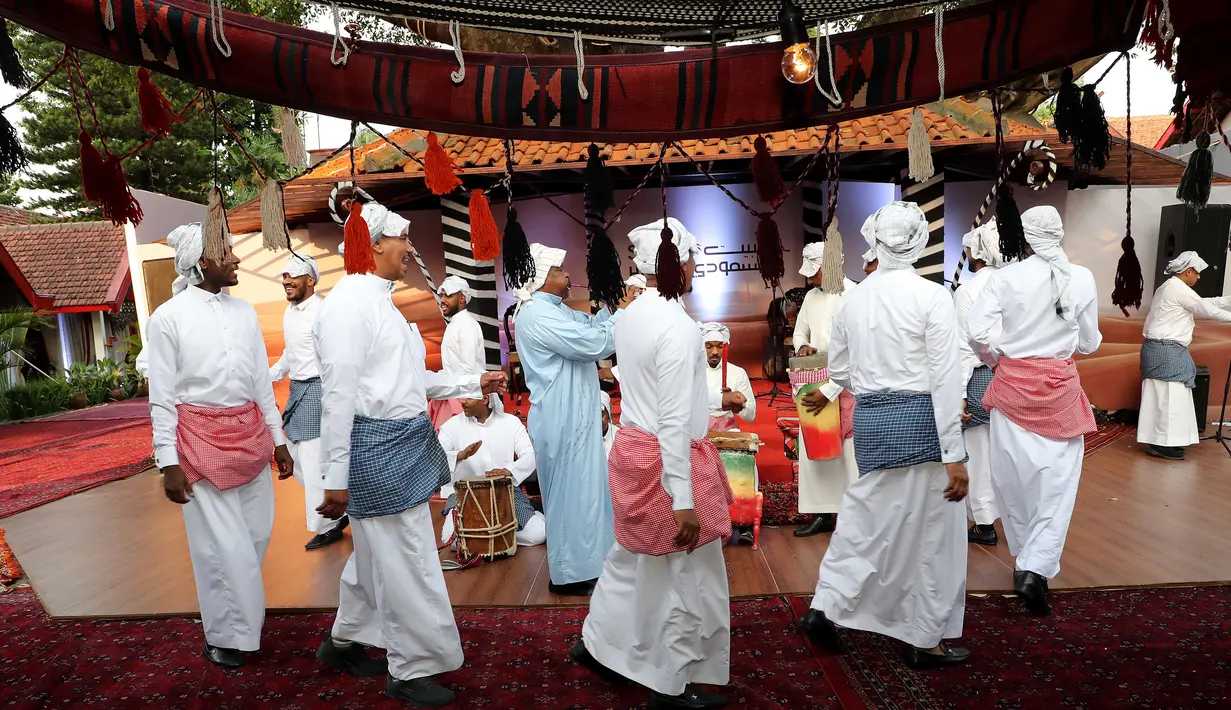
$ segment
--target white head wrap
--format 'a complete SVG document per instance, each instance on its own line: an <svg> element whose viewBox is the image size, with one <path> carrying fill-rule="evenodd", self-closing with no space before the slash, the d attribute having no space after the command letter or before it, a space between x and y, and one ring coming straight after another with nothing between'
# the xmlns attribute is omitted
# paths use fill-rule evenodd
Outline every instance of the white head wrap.
<svg viewBox="0 0 1231 710"><path fill-rule="evenodd" d="M599 395L602 409L608 412L609 416L612 414L610 395L607 392L600 390Z"/></svg>
<svg viewBox="0 0 1231 710"><path fill-rule="evenodd" d="M455 274L447 277L440 285L439 291L445 295L450 296L460 291L463 293L468 304L474 299L476 292L471 288L466 280Z"/></svg>
<svg viewBox="0 0 1231 710"><path fill-rule="evenodd" d="M817 241L805 245L802 251L802 265L798 273L808 278L813 277L820 269L822 264L824 253L824 242Z"/></svg>
<svg viewBox="0 0 1231 710"><path fill-rule="evenodd" d="M880 269L890 270L910 268L923 254L927 246L928 224L924 213L916 203L895 201L882 207L865 221L861 232L869 246L875 250Z"/></svg>
<svg viewBox="0 0 1231 710"><path fill-rule="evenodd" d="M870 248L861 255L862 261L865 268L877 259L876 253L874 248Z"/></svg>
<svg viewBox="0 0 1231 710"><path fill-rule="evenodd" d="M626 287L632 287L644 290L647 286L646 275L638 273L629 277L625 283Z"/></svg>
<svg viewBox="0 0 1231 710"><path fill-rule="evenodd" d="M963 238L963 247L971 249L971 259L982 261L989 267L999 268L1006 264L999 247L999 235L996 223L993 219L967 233Z"/></svg>
<svg viewBox="0 0 1231 710"><path fill-rule="evenodd" d="M712 323L701 323L700 328L704 343L721 341L723 343L730 343L730 332L728 327L723 324L711 322Z"/></svg>
<svg viewBox="0 0 1231 710"><path fill-rule="evenodd" d="M1061 218L1057 210L1051 206L1044 205L1028 209L1021 215L1025 240L1034 253L1047 261L1051 270L1052 297L1056 307L1057 314L1064 320L1072 320L1074 316L1070 291L1071 265L1060 243L1064 235Z"/></svg>
<svg viewBox="0 0 1231 710"><path fill-rule="evenodd" d="M294 278L307 275L310 276L319 283L320 279L319 274L319 270L314 260L309 256L292 253L283 269L282 273Z"/></svg>
<svg viewBox="0 0 1231 710"><path fill-rule="evenodd" d="M1194 251L1184 251L1168 263L1165 272L1167 274L1177 274L1182 273L1191 267L1200 273L1209 265Z"/></svg>
<svg viewBox="0 0 1231 710"><path fill-rule="evenodd" d="M520 288L513 290L519 304L523 304L531 300L533 293L543 286L552 267L559 267L563 265L566 254L565 250L546 246L540 243L532 243L530 247L531 255L535 268L535 276Z"/></svg>
<svg viewBox="0 0 1231 710"><path fill-rule="evenodd" d="M652 223L635 228L629 232L629 239L634 249L634 263L641 274L657 274L657 253L662 240L662 232L664 223L661 219ZM690 257L700 251L696 238L675 218L667 217L666 224L673 234L672 242L678 250L681 263L686 262Z"/></svg>
<svg viewBox="0 0 1231 710"><path fill-rule="evenodd" d="M381 237L401 237L410 225L409 221L380 204L375 202L370 202L362 206L361 216L367 224L373 244L377 242Z"/></svg>
<svg viewBox="0 0 1231 710"><path fill-rule="evenodd" d="M203 280L203 274L199 266L204 247L204 235L202 223L195 222L175 228L166 238L167 244L175 250L174 269L178 275L171 286L173 295L183 292L188 286L200 284Z"/></svg>

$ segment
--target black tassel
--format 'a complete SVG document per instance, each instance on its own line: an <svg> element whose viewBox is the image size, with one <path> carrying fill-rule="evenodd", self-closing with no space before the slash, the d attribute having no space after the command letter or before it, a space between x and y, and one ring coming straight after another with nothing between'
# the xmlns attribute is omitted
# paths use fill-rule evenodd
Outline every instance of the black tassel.
<svg viewBox="0 0 1231 710"><path fill-rule="evenodd" d="M1081 99L1080 90L1074 82L1074 74L1071 67L1067 67L1061 71L1061 85L1056 96L1056 104L1054 114L1054 120L1059 137L1062 142L1069 143L1079 134L1081 119Z"/></svg>
<svg viewBox="0 0 1231 710"><path fill-rule="evenodd" d="M1095 86L1087 85L1082 90L1080 127L1073 139L1075 165L1086 170L1101 170L1105 168L1110 155L1110 134L1104 111Z"/></svg>
<svg viewBox="0 0 1231 710"><path fill-rule="evenodd" d="M1021 260L1027 256L1027 245L1024 235L1020 212L1012 193L1011 189L1006 183L1002 183L997 191L996 220L999 236L999 244L1002 256L1006 261Z"/></svg>
<svg viewBox="0 0 1231 710"><path fill-rule="evenodd" d="M28 157L24 148L19 139L15 128L1 112L0 114L0 174L10 176L24 169L28 163Z"/></svg>
<svg viewBox="0 0 1231 710"><path fill-rule="evenodd" d="M600 225L595 225L591 236L586 268L591 301L607 306L614 310L618 307L625 290L620 256L605 229Z"/></svg>
<svg viewBox="0 0 1231 710"><path fill-rule="evenodd" d="M1126 236L1122 241L1123 253L1118 263L1112 296L1112 303L1120 308L1126 317L1129 316L1128 307L1140 309L1144 288L1144 283L1139 260L1135 252L1134 241L1131 236Z"/></svg>
<svg viewBox="0 0 1231 710"><path fill-rule="evenodd" d="M603 215L614 205L614 193L611 175L600 155L600 148L593 143L588 147L589 155L583 174L586 185L585 190L586 204L599 215Z"/></svg>
<svg viewBox="0 0 1231 710"><path fill-rule="evenodd" d="M1187 165L1176 192L1176 198L1199 210L1207 204L1210 196L1213 170L1212 155L1209 149L1210 137L1208 133L1202 132L1196 138L1196 148L1190 155Z"/></svg>
<svg viewBox="0 0 1231 710"><path fill-rule="evenodd" d="M5 19L0 18L0 75L9 86L20 89L28 89L31 85L30 78L21 64L20 56L14 45Z"/></svg>
<svg viewBox="0 0 1231 710"><path fill-rule="evenodd" d="M523 229L518 220L516 210L510 205L507 211L506 222L503 240L503 275L505 284L509 291L522 287L535 277L536 271L528 241Z"/></svg>

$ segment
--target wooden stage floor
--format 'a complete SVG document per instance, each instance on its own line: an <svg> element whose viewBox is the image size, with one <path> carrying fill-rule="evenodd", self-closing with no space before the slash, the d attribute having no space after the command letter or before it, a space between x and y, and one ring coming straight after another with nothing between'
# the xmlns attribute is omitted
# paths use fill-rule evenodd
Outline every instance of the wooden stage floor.
<svg viewBox="0 0 1231 710"><path fill-rule="evenodd" d="M1051 584L1052 590L1222 583L1231 579L1231 459L1218 443L1208 440L1190 450L1188 461L1173 463L1147 457L1129 436L1087 459L1060 575ZM58 618L140 617L195 614L198 607L179 508L164 499L157 473L151 471L3 519L7 538L49 614ZM331 610L336 607L340 572L351 549L349 532L343 543L307 553L301 488L292 480L276 482L277 510L274 533L264 567L268 607L277 611ZM797 540L788 528L764 528L759 552L747 546L727 547L726 556L732 597L812 593L829 535ZM545 547L522 548L514 558L471 570L445 573L454 606L584 605L585 599L549 594ZM1008 591L1012 585L1012 560L1003 541L996 549L970 545L967 588L972 592Z"/></svg>

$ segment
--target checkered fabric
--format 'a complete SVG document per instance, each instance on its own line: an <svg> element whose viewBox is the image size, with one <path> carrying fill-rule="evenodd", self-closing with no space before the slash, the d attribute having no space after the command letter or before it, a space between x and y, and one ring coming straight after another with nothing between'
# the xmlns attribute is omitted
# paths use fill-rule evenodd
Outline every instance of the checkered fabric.
<svg viewBox="0 0 1231 710"><path fill-rule="evenodd" d="M320 437L322 408L321 407L322 392L321 379L317 377L306 380L291 380L288 400L283 413L283 426L286 437L292 442L296 443Z"/></svg>
<svg viewBox="0 0 1231 710"><path fill-rule="evenodd" d="M514 486L514 505L518 531L523 530L536 511L533 507L529 498L520 486ZM452 492L446 500L442 516L447 516L457 507L457 494Z"/></svg>
<svg viewBox="0 0 1231 710"><path fill-rule="evenodd" d="M673 543L676 532L672 500L662 485L663 462L657 437L630 426L624 426L618 431L609 456L609 483L613 505L616 540L627 549L637 554L660 555L683 551ZM726 540L731 534L730 506L734 498L717 449L708 439L694 439L691 443L691 473L695 512L700 524L698 547L718 539Z"/></svg>
<svg viewBox="0 0 1231 710"><path fill-rule="evenodd" d="M178 405L177 450L181 468L190 484L206 479L221 491L244 485L252 481L269 465L274 448L273 436L258 405L254 401L244 405L228 408L212 408L183 404Z"/></svg>
<svg viewBox="0 0 1231 710"><path fill-rule="evenodd" d="M974 370L967 387L966 410L972 416L969 421L963 422L962 427L963 431L974 427L988 425L990 421L990 414L982 405L983 397L993 378L994 373L992 369L986 366L980 366Z"/></svg>
<svg viewBox="0 0 1231 710"><path fill-rule="evenodd" d="M350 440L349 493L348 514L359 519L400 513L425 502L442 486L451 480L446 456L428 417L424 414L411 419L397 420L382 420L356 416Z"/></svg>
<svg viewBox="0 0 1231 710"><path fill-rule="evenodd" d="M1020 359L1001 357L991 384L983 398L983 405L986 410L999 409L1004 416L1019 426L1038 435L1057 440L1065 440L1097 431L1097 425L1088 399L1082 388L1076 366L1072 359L1029 358Z"/></svg>
<svg viewBox="0 0 1231 710"><path fill-rule="evenodd" d="M941 462L941 450L930 393L884 392L857 394L853 418L855 455L861 477L874 471L901 468L929 462Z"/></svg>
<svg viewBox="0 0 1231 710"><path fill-rule="evenodd" d="M856 398L844 389L839 398L841 437L845 439L853 438L853 412L856 405ZM789 378L792 385L792 393L797 394L802 386L808 384L823 384L829 381L828 368L823 368L819 370L794 370L789 373ZM799 436L797 428L794 436Z"/></svg>
<svg viewBox="0 0 1231 710"><path fill-rule="evenodd" d="M1183 382L1188 389L1195 389L1196 367L1188 348L1176 341L1152 339L1146 339L1141 347L1140 366L1143 379L1151 379L1172 382Z"/></svg>

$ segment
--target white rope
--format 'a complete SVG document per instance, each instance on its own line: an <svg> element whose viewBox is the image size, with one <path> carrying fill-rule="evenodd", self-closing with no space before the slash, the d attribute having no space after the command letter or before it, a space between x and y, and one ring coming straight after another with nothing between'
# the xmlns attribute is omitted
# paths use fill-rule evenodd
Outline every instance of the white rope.
<svg viewBox="0 0 1231 710"><path fill-rule="evenodd" d="M349 60L350 48L348 44L342 39L341 34L343 28L339 9L336 2L331 2L332 16L334 27L334 38L330 57L332 66L346 66ZM342 49L342 54L338 56L338 48L340 44Z"/></svg>
<svg viewBox="0 0 1231 710"><path fill-rule="evenodd" d="M222 0L210 0L210 16L213 39L216 47L224 58L230 58L232 54L232 50L225 35L225 31L223 15Z"/></svg>
<svg viewBox="0 0 1231 710"><path fill-rule="evenodd" d="M943 42L943 20L944 4L936 5L935 14L935 28L934 32L935 50L938 66L939 101L944 101L945 97L945 83L946 77L945 58Z"/></svg>
<svg viewBox="0 0 1231 710"><path fill-rule="evenodd" d="M1163 0L1161 9L1159 13L1159 29L1162 39L1169 44L1175 37L1175 33L1171 18L1170 0Z"/></svg>
<svg viewBox="0 0 1231 710"><path fill-rule="evenodd" d="M576 59L578 95L582 101L588 100L589 96L589 92L585 84L584 79L585 63L582 36L580 31L574 30L574 44Z"/></svg>
<svg viewBox="0 0 1231 710"><path fill-rule="evenodd" d="M1051 93L1049 76L1048 72L1042 72L1041 76L1043 87L1046 92Z"/></svg>
<svg viewBox="0 0 1231 710"><path fill-rule="evenodd" d="M830 36L827 30L824 34L826 52L828 58L829 80L832 91L831 95L821 84L821 73L819 69L814 76L814 84L823 97L835 106L843 106L840 92L837 86L834 71L834 59ZM822 30L822 24L819 20L816 25L815 52L819 59Z"/></svg>
<svg viewBox="0 0 1231 710"><path fill-rule="evenodd" d="M109 31L114 31L116 27L115 22L112 0L103 0L104 4L104 26Z"/></svg>
<svg viewBox="0 0 1231 710"><path fill-rule="evenodd" d="M450 77L454 84L459 84L465 81L466 73L466 68L461 44L460 31L460 23L452 19L449 23L449 29L453 44L453 49L460 68L451 73Z"/></svg>

